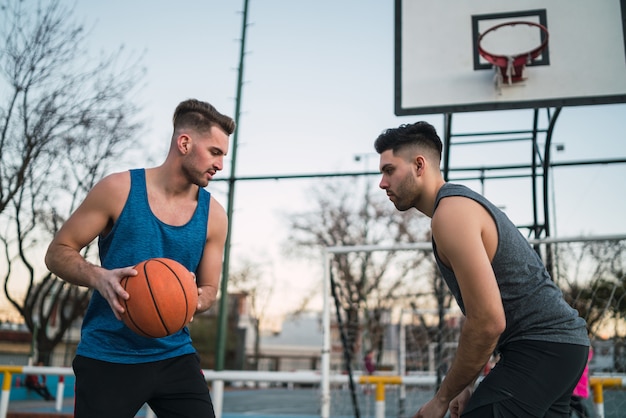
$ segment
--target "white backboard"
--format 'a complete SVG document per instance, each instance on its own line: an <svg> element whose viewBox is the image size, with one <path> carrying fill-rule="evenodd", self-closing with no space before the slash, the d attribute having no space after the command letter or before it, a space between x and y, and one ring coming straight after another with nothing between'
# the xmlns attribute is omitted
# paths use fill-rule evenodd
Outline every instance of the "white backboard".
<svg viewBox="0 0 626 418"><path fill-rule="evenodd" d="M626 102L626 59L624 17L626 0L396 0L395 69L395 114L399 116L423 114L601 104ZM544 25L550 34L547 49L524 71L527 77L523 82L510 85L496 86L493 67L479 55L476 41L481 33L498 24L512 21L528 21ZM530 35L540 41L540 30ZM511 45L512 52L526 45Z"/></svg>

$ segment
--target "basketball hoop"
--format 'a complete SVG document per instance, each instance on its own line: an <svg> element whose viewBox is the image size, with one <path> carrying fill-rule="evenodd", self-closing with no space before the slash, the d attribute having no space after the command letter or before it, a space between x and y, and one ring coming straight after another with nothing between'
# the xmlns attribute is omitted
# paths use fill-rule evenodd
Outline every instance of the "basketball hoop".
<svg viewBox="0 0 626 418"><path fill-rule="evenodd" d="M548 44L549 33L545 26L533 22L525 21L512 21L493 26L480 35L477 42L479 54L486 60L493 65L496 71L496 83L499 88L505 78L509 85L525 80L525 67L532 62L544 51ZM530 40L536 44L536 28L540 29L540 45L535 47L526 45L521 47L521 51L517 51L509 53L503 52L510 48L508 39L519 46L524 43L517 41L526 37L527 41L530 35L535 36ZM499 39L499 43L504 46L498 47L497 42L493 42L488 48L491 52L485 50L485 38L488 34L491 40ZM505 28L509 38L494 35L498 29L502 29L501 34Z"/></svg>

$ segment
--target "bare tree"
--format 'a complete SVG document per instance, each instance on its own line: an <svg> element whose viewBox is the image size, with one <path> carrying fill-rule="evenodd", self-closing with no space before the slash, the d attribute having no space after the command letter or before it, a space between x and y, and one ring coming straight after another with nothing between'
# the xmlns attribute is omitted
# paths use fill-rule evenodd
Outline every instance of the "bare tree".
<svg viewBox="0 0 626 418"><path fill-rule="evenodd" d="M384 326L389 320L385 317L392 309L402 304L407 308L418 299L426 295L433 296L433 290L428 284L432 270L432 259L430 254L422 252L391 251L371 252L362 251L335 255L332 262L336 293L345 326L349 353L353 359L361 338L365 339L364 344L382 354ZM335 246L386 245L420 242L430 238L430 227L427 218L415 211L399 212L381 194L379 198L370 197L368 193L355 193L354 182L344 182L320 183L310 193L312 210L307 213L294 214L289 217L290 235L287 243L289 248L303 251L301 255L310 255L312 251L321 251L324 247ZM366 336L359 335L363 323Z"/></svg>
<svg viewBox="0 0 626 418"><path fill-rule="evenodd" d="M274 289L275 280L262 264L249 260L243 260L240 267L230 274L229 283L232 290L237 290L245 294L248 302L248 316L253 326L254 338L254 354L252 370L258 370L261 347L260 346L260 327L265 317Z"/></svg>
<svg viewBox="0 0 626 418"><path fill-rule="evenodd" d="M606 331L606 323L613 319L617 321L626 319L626 241L591 241L583 243L562 244L558 252L557 264L559 269L558 282L564 293L566 300L579 311L580 315L586 319L590 333L594 336L600 330ZM626 338L619 334L619 326L615 330L616 337Z"/></svg>
<svg viewBox="0 0 626 418"><path fill-rule="evenodd" d="M6 0L0 4L0 86L0 226L0 236L6 268L4 275L4 292L9 302L24 318L26 325L35 334L40 360L47 364L51 353L73 321L84 313L89 297L87 290L70 285L47 272L42 273L42 252L67 216L73 210L96 181L110 170L110 165L118 161L140 126L136 120L138 109L130 99L138 91L143 71L141 55L124 62L123 49L94 59L85 48L87 34L83 26L73 22L73 11L62 6L59 0L41 3L36 7L20 0ZM92 257L90 245L84 251L83 256ZM18 287L26 288L25 294Z"/></svg>

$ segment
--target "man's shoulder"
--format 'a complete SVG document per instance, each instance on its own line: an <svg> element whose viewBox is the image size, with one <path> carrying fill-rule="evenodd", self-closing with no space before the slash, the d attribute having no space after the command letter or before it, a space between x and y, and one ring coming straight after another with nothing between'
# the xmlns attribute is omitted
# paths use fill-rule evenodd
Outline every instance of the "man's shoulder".
<svg viewBox="0 0 626 418"><path fill-rule="evenodd" d="M110 210L117 213L121 210L120 206L127 200L130 190L130 173L127 171L110 174L101 179L92 189L87 196L86 201L103 210Z"/></svg>
<svg viewBox="0 0 626 418"><path fill-rule="evenodd" d="M139 171L137 170L127 170L123 171L115 172L109 174L102 178L101 182L105 181L110 182L125 182L130 181L131 176L131 172L135 171Z"/></svg>
<svg viewBox="0 0 626 418"><path fill-rule="evenodd" d="M96 190L107 193L118 191L128 190L130 187L130 180L131 178L130 171L125 171L121 172L117 172L109 174L104 177L98 182L94 188Z"/></svg>
<svg viewBox="0 0 626 418"><path fill-rule="evenodd" d="M209 214L209 222L227 222L227 214L225 209L221 203L211 194L209 204L210 209Z"/></svg>
<svg viewBox="0 0 626 418"><path fill-rule="evenodd" d="M438 193L440 197L455 196L459 196L472 197L478 194L477 192L467 186L460 184L447 182L440 188Z"/></svg>

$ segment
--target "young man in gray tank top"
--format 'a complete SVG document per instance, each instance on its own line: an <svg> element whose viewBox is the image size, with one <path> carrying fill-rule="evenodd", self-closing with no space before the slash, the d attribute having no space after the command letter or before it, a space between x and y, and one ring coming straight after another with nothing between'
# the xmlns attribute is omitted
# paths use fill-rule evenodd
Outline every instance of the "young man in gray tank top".
<svg viewBox="0 0 626 418"><path fill-rule="evenodd" d="M440 169L442 143L434 128L425 121L385 130L375 141L375 149L380 155L381 187L397 209L403 211L414 208L431 218L433 252L441 273L465 317L455 358L436 395L413 416L442 418L449 409L452 418L519 417L569 417L570 396L586 364L589 345L585 321L564 300L561 292L551 279L538 255L507 216L484 197L464 186L445 182ZM474 384L482 369L494 352L500 353L500 360L474 391Z"/></svg>

